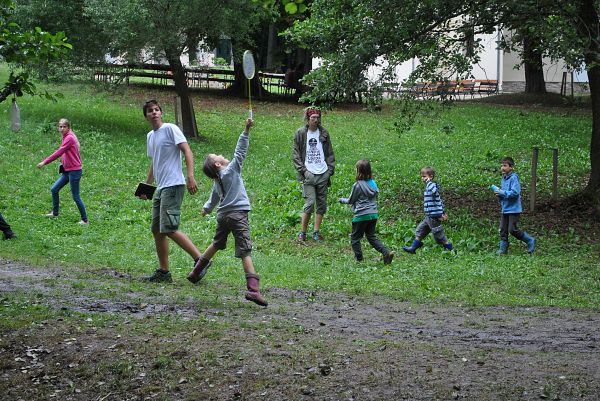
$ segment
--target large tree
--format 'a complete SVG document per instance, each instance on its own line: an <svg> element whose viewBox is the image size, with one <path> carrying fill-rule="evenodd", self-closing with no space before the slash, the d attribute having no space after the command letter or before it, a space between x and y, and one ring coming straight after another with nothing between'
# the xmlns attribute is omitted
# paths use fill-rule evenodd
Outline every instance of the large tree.
<svg viewBox="0 0 600 401"><path fill-rule="evenodd" d="M183 131L188 136L197 136L195 121L185 69L180 59L185 50L192 34L194 40L201 41L212 48L223 34L234 37L246 35L248 27L253 20L254 13L261 9L258 4L241 0L132 0L125 2L118 0L85 0L87 13L102 24L104 30L111 33L109 53L133 60L144 54L155 59L166 59L172 71L175 84L175 90L181 101Z"/></svg>
<svg viewBox="0 0 600 401"><path fill-rule="evenodd" d="M182 54L191 49L192 53L196 50L195 45L201 42L208 51L216 46L220 38L226 36L238 41L244 41L255 29L260 20L267 12L259 1L233 0L75 0L66 2L59 0L19 0L20 14L24 23L35 24L44 21L61 28L74 38L73 63L84 63L103 62L106 54L134 63L151 60L168 63L173 73L176 94L181 98L181 105L183 132L188 136L196 136L197 132L190 94L184 66L181 61Z"/></svg>
<svg viewBox="0 0 600 401"><path fill-rule="evenodd" d="M73 51L69 52L68 59L72 64L79 65L95 62L102 59L106 53L106 44L110 42L111 34L103 30L98 21L85 11L86 5L86 0L71 0L67 1L51 0L15 0L15 17L21 26L25 28L33 28L37 26L42 26L48 31L63 31L73 46ZM47 66L41 66L38 72L45 74Z"/></svg>
<svg viewBox="0 0 600 401"><path fill-rule="evenodd" d="M15 22L13 13L14 7L12 0L0 0L0 58L9 64L10 70L9 80L0 88L0 103L12 94L20 97L23 93L34 94L39 94L27 70L32 66L63 58L71 48L63 32L52 34L39 27L25 29ZM53 98L48 92L44 91L42 95Z"/></svg>
<svg viewBox="0 0 600 401"><path fill-rule="evenodd" d="M509 39L504 45L514 47L525 60L536 61L541 56L565 60L570 68L585 68L588 74L592 101L593 123L590 151L591 173L585 193L600 203L600 28L598 20L600 1L596 0L491 0L321 0L313 2L311 18L296 25L289 35L324 59L323 67L307 76L314 88L308 100L340 100L360 90L367 96L377 97L385 85L394 78L394 68L403 62L418 57L420 64L411 76L412 81L419 78L438 81L468 77L472 63L479 59L478 51L465 51L465 40L474 34L492 32L497 26L505 30L523 28L514 38L524 42L526 38L531 41L517 48ZM387 67L376 82L367 79L366 70L384 58Z"/></svg>

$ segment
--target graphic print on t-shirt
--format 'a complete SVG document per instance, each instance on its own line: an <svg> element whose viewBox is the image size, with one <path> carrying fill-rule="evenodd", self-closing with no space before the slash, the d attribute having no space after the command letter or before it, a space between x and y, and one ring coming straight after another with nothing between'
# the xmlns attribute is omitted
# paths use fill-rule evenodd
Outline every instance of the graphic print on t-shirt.
<svg viewBox="0 0 600 401"><path fill-rule="evenodd" d="M307 144L305 161L305 165L308 171L314 174L322 174L327 171L327 163L326 165L325 160L322 143L319 140L320 133L318 129L317 131L308 131L307 136Z"/></svg>
<svg viewBox="0 0 600 401"><path fill-rule="evenodd" d="M321 153L319 152L317 139L311 137L308 141L309 146L307 150L306 159L308 163L313 164L319 164L321 161Z"/></svg>

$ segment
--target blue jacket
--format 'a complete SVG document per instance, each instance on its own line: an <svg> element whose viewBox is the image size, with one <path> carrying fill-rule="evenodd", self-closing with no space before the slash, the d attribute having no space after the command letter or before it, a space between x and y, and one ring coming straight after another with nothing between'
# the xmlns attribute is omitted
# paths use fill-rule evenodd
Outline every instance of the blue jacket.
<svg viewBox="0 0 600 401"><path fill-rule="evenodd" d="M518 175L514 171L508 175L503 175L501 182L501 187L498 196L501 206L501 210L502 214L517 214L522 212L521 198L520 195L521 189Z"/></svg>

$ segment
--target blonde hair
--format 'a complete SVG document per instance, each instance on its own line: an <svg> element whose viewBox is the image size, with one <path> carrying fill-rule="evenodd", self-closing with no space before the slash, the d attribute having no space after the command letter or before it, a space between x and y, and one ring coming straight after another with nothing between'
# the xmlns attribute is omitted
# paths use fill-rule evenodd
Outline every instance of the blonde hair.
<svg viewBox="0 0 600 401"><path fill-rule="evenodd" d="M65 118L61 118L58 123L61 124L59 123L64 123L70 130L71 126L71 125L69 120Z"/></svg>

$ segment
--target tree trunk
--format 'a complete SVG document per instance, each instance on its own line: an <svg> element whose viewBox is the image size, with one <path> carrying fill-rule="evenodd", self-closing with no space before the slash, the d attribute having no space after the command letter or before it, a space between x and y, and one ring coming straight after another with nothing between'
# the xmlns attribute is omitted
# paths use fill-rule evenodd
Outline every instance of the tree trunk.
<svg viewBox="0 0 600 401"><path fill-rule="evenodd" d="M587 40L587 50L584 56L585 62L588 69L588 75L592 106L592 134L590 148L590 156L591 168L590 177L585 191L600 207L600 67L597 62L600 52L600 46L598 34L600 28L599 17L595 5L595 0L582 0L579 4L579 20L577 24L577 30L580 37Z"/></svg>
<svg viewBox="0 0 600 401"><path fill-rule="evenodd" d="M182 129L185 136L189 138L198 136L193 108L186 76L185 69L180 60L179 55L172 52L166 51L166 56L173 73L173 78L175 85L175 90L181 101Z"/></svg>
<svg viewBox="0 0 600 401"><path fill-rule="evenodd" d="M525 33L523 36L523 59L525 70L525 93L546 93L546 88L543 69L542 53L539 50L539 42L538 38L533 37Z"/></svg>
<svg viewBox="0 0 600 401"><path fill-rule="evenodd" d="M600 66L596 65L588 70L588 75L592 106L592 135L590 149L591 172L586 191L590 195L594 197L596 201L600 204Z"/></svg>
<svg viewBox="0 0 600 401"><path fill-rule="evenodd" d="M274 23L269 24L268 37L267 46L266 67L267 71L273 69L275 56L277 35L276 29Z"/></svg>
<svg viewBox="0 0 600 401"><path fill-rule="evenodd" d="M590 87L590 93L592 100L592 140L590 146L590 158L591 166L590 177L585 192L593 198L600 207L600 66L596 65L588 70L588 76Z"/></svg>
<svg viewBox="0 0 600 401"><path fill-rule="evenodd" d="M192 35L188 35L187 42L188 53L189 61L190 65L197 65L198 63L197 57L198 55L198 41L197 37Z"/></svg>

